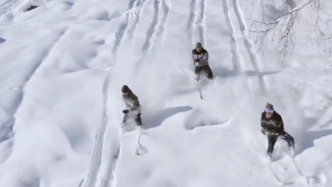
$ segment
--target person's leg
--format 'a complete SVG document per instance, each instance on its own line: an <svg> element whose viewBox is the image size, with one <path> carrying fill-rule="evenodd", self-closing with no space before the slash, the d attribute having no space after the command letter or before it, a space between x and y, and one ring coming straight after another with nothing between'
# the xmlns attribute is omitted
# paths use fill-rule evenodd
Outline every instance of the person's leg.
<svg viewBox="0 0 332 187"><path fill-rule="evenodd" d="M278 138L278 136L274 135L267 135L268 139L268 144L267 155L268 153L271 157L274 149L274 146Z"/></svg>
<svg viewBox="0 0 332 187"><path fill-rule="evenodd" d="M207 74L209 79L212 79L213 78L213 74L211 68L210 69L209 65L206 65L204 68L204 69Z"/></svg>
<svg viewBox="0 0 332 187"><path fill-rule="evenodd" d="M141 114L142 113L137 113L139 114L135 115L135 121L138 126L142 126L141 117L140 118Z"/></svg>
<svg viewBox="0 0 332 187"><path fill-rule="evenodd" d="M285 131L284 131L281 136L281 139L285 140L287 142L289 150L290 149L294 149L295 147L294 138L289 134Z"/></svg>
<svg viewBox="0 0 332 187"><path fill-rule="evenodd" d="M201 67L197 67L196 65L195 70L196 80L199 80L199 77L201 72L203 68Z"/></svg>

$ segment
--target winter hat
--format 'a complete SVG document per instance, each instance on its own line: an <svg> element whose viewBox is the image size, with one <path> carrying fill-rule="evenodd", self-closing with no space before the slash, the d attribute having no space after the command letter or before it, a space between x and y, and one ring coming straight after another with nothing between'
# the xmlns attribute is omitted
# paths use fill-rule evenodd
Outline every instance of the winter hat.
<svg viewBox="0 0 332 187"><path fill-rule="evenodd" d="M273 105L269 103L267 103L266 106L266 108L270 109L274 109Z"/></svg>
<svg viewBox="0 0 332 187"><path fill-rule="evenodd" d="M127 85L123 85L122 89L122 93L128 93L130 90L128 86Z"/></svg>
<svg viewBox="0 0 332 187"><path fill-rule="evenodd" d="M199 42L196 43L196 48L201 47L202 47L202 44Z"/></svg>

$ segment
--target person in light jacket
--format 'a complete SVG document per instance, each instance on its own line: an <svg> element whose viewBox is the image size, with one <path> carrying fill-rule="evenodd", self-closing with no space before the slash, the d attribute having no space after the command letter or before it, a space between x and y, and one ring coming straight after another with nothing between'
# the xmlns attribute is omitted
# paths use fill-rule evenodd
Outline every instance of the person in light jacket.
<svg viewBox="0 0 332 187"><path fill-rule="evenodd" d="M208 59L209 61L209 55L207 50L203 48L201 43L199 42L197 43L196 44L196 48L192 50L192 56L194 63L195 69L195 73L197 77L197 80L202 71L204 70L207 75L208 78L211 79L213 78L213 74L209 65Z"/></svg>
<svg viewBox="0 0 332 187"><path fill-rule="evenodd" d="M126 125L127 120L131 117L135 117L136 126L137 124L140 128L142 126L141 117L141 106L139 102L138 98L131 90L127 85L123 85L122 90L123 95L122 96L123 99L127 108L128 109L122 111L125 115L123 119L123 125Z"/></svg>

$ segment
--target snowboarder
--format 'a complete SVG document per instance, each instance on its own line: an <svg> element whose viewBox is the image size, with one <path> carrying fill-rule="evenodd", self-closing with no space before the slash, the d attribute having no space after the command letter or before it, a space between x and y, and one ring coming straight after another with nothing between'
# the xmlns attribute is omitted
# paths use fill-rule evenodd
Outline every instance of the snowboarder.
<svg viewBox="0 0 332 187"><path fill-rule="evenodd" d="M213 75L208 61L209 55L207 50L203 48L201 43L199 41L197 44L196 42L196 47L197 48L193 49L192 54L193 59L195 68L195 73L197 77L197 81L198 80L200 73L204 70L207 74L209 79L212 79L213 77Z"/></svg>
<svg viewBox="0 0 332 187"><path fill-rule="evenodd" d="M138 98L130 89L127 85L123 85L122 90L123 95L122 96L123 99L127 108L126 110L123 110L124 115L125 113L123 120L123 125L125 125L128 119L131 117L135 116L135 117L136 126L137 124L140 128L142 126L141 117L140 119L141 113L141 107Z"/></svg>
<svg viewBox="0 0 332 187"><path fill-rule="evenodd" d="M276 142L279 137L287 142L289 150L294 150L294 140L292 136L285 131L284 130L284 126L282 118L274 109L273 105L267 102L265 111L262 113L261 120L261 125L262 129L261 130L264 135L268 134L267 135L268 139L268 146L267 153L271 158L274 148L274 146Z"/></svg>

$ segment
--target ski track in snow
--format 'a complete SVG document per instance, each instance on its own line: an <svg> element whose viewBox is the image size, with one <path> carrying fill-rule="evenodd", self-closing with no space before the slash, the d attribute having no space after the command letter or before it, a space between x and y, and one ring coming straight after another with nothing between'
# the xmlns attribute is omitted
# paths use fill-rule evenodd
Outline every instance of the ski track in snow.
<svg viewBox="0 0 332 187"><path fill-rule="evenodd" d="M161 43L159 42L162 41L164 36L166 35L166 25L169 13L170 7L170 3L165 0L162 0L163 13L162 16L161 21L156 34L156 38L158 39L157 43Z"/></svg>
<svg viewBox="0 0 332 187"><path fill-rule="evenodd" d="M96 186L97 178L101 165L103 148L104 140L105 133L108 120L107 110L108 90L110 75L108 72L105 77L102 92L103 90L103 106L101 116L102 114L102 123L99 127L97 132L95 145L92 154L91 162L90 166L90 170L87 177L85 181L85 187L92 187Z"/></svg>
<svg viewBox="0 0 332 187"><path fill-rule="evenodd" d="M155 44L160 42L162 37L165 32L166 25L169 12L170 8L170 2L162 1L163 9L162 19L159 19L160 13L161 3L159 0L155 0L154 7L154 14L152 22L148 31L147 32L147 38L142 48L144 54L139 62L143 61L149 51L154 49ZM116 140L111 141L114 145L112 146L111 153L117 153L117 159L114 154L110 154L111 157L107 163L107 167L105 173L102 177L102 179L100 187L105 187L116 186L116 182L115 178L116 172L116 167L117 163L120 158L121 150L121 138ZM131 27L128 31L128 35L134 35L135 28L139 21L139 16L137 16ZM148 0L140 2L143 7ZM153 43L150 41L155 37L157 41ZM157 28L156 30L156 26L158 26Z"/></svg>
<svg viewBox="0 0 332 187"><path fill-rule="evenodd" d="M238 49L237 42L234 35L234 28L232 24L228 8L228 0L223 0L223 12L225 17L225 21L228 27L231 34L230 38L231 36L230 46L232 54L233 70L236 73L241 71L245 67L240 67L241 62L240 64L241 58Z"/></svg>
<svg viewBox="0 0 332 187"><path fill-rule="evenodd" d="M191 45L194 43L193 38L194 27L195 17L196 4L196 0L191 0L189 8L190 8L189 16L187 24L187 26L188 40L190 43L189 45L191 49Z"/></svg>
<svg viewBox="0 0 332 187"><path fill-rule="evenodd" d="M255 49L248 37L246 31L245 21L241 13L242 12L240 7L238 4L237 0L233 0L233 7L239 24L243 39L244 39L244 45L250 57L250 59L254 68L256 72L257 72L261 71L258 69L259 60L260 61L258 56L257 53L254 52Z"/></svg>
<svg viewBox="0 0 332 187"><path fill-rule="evenodd" d="M128 6L128 10L132 10L135 4L139 11L128 14L126 18L120 25L116 33L116 39L112 51L116 54L117 49L120 45L125 32L127 31L129 38L133 37L135 30L140 18L140 12L144 7L148 0L143 1L130 1ZM159 0L155 0L154 7L154 14L152 22L148 31L147 32L147 38L141 50L146 54L153 46L151 41L154 36L158 39L162 36L165 31L165 29L169 11L169 5L163 1L163 5L164 13L162 17L160 25L159 22L160 7L161 5ZM85 186L87 187L96 186L97 184L97 176L99 172L101 163L102 155L104 151L108 151L102 149L104 134L99 133L98 144L95 148L91 163L92 163L87 182ZM111 158L108 160L106 170L102 177L100 187L106 187L113 186L114 179L117 162L120 159L119 156L115 159L113 154L111 154ZM116 148L111 150L111 153L119 154L121 147L120 143L121 139L111 141ZM104 105L108 104L107 103L107 87L103 87L104 99ZM107 119L102 125L99 131L105 130L107 123ZM104 86L108 85L109 78L107 75ZM143 61L146 55L143 55L140 61ZM107 118L106 113L105 113L103 118ZM132 14L136 15L135 17L131 17ZM156 29L157 24L160 26ZM104 112L106 112L104 108ZM141 8L138 7L141 6Z"/></svg>
<svg viewBox="0 0 332 187"><path fill-rule="evenodd" d="M131 23L128 30L128 35L129 39L132 39L135 33L136 28L140 20L140 17L142 13L142 11L147 3L149 1L147 0L139 0L137 3L136 8L137 6L138 10L132 13L134 14L132 18L133 21Z"/></svg>
<svg viewBox="0 0 332 187"><path fill-rule="evenodd" d="M146 34L146 39L142 47L142 51L143 53L150 49L151 45L151 39L153 39L155 34L156 28L156 27L159 23L159 19L160 5L161 5L160 0L155 0L154 3L154 12L153 19L149 28Z"/></svg>
<svg viewBox="0 0 332 187"><path fill-rule="evenodd" d="M7 1L0 6L0 17L11 10L22 2L22 0L10 0L8 1Z"/></svg>
<svg viewBox="0 0 332 187"><path fill-rule="evenodd" d="M152 22L148 31L147 32L147 38L143 46L142 50L144 54L139 62L143 61L146 56L145 54L154 46L151 41L154 36L158 39L162 36L165 31L165 29L169 11L169 6L165 1L163 5L164 13L161 19L161 24L159 20L160 8L161 5L159 0L155 0L154 7L154 14ZM124 21L120 25L116 34L116 39L112 51L116 54L117 49L120 45L125 32L128 28L127 32L130 38L134 35L135 29L139 21L140 17L140 12L147 2L147 0L143 1L130 1L128 6L128 10L132 10L136 3L136 6L139 12L134 12L128 15ZM89 177L86 184L86 187L97 186L97 176L99 172L101 163L102 155L104 151L108 151L102 149L102 145L99 144L103 144L103 140L98 139L99 145L95 148L94 153L92 160L92 165L98 165L90 168ZM106 170L102 177L100 187L106 187L113 186L111 182L114 182L117 162L120 158L118 154L118 159L115 159L113 154L111 154L111 157L106 164L107 164ZM116 148L111 150L111 153L115 153L119 154L121 147L120 142L122 140L114 140L110 142L113 143ZM108 104L107 103L107 91L105 87L103 91L104 95L104 105ZM107 121L102 124L101 130L105 130L107 123ZM99 138L104 138L104 134L99 136ZM105 84L108 85L108 81L105 80ZM131 17L132 14L136 15L135 17ZM157 25L159 25L157 29L156 28ZM104 79L110 79L107 77ZM137 7L141 6L141 8Z"/></svg>
<svg viewBox="0 0 332 187"><path fill-rule="evenodd" d="M266 88L263 78L263 75L260 74L261 69L257 67L260 65L260 59L258 55L255 51L255 49L247 35L246 30L245 21L242 15L242 11L240 6L238 4L237 0L233 0L233 6L235 13L236 16L239 23L240 28L244 42L245 49L246 49L249 55L250 59L251 62L254 68L256 73L258 76L258 80L259 90L263 93L265 92Z"/></svg>
<svg viewBox="0 0 332 187"><path fill-rule="evenodd" d="M128 27L128 25L130 25L131 20L131 16L132 12L128 13L130 14L126 14L126 18L121 22L115 34L115 39L114 44L112 50L112 52L116 53L117 50L120 45L126 31ZM130 0L129 3L127 11L128 11L132 10L137 0Z"/></svg>
<svg viewBox="0 0 332 187"><path fill-rule="evenodd" d="M200 10L200 14L198 20L198 29L200 41L204 47L205 45L206 47L205 38L205 29L206 31L205 24L205 13L207 0L203 0L201 1Z"/></svg>
<svg viewBox="0 0 332 187"><path fill-rule="evenodd" d="M105 173L102 177L100 187L109 187L113 186L116 187L116 179L115 181L116 169L117 163L120 157L121 148L120 139L110 139L113 144L111 150L110 158L108 158L107 166L106 169ZM112 136L112 138L116 137L114 136Z"/></svg>
<svg viewBox="0 0 332 187"><path fill-rule="evenodd" d="M162 0L162 2L159 0L155 0L154 5L154 14L153 19L148 30L147 31L146 36L147 36L145 41L142 47L142 54L136 64L136 66L138 69L141 65L150 54L153 54L156 45L157 46L166 36L167 32L165 32L166 30L166 26L170 9L170 6L171 2L166 0ZM162 7L163 12L160 19L160 11Z"/></svg>

